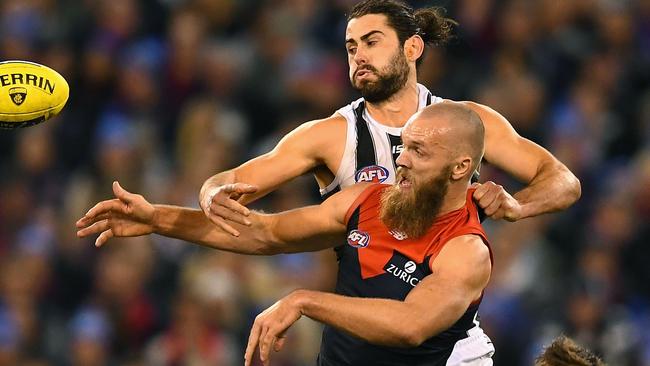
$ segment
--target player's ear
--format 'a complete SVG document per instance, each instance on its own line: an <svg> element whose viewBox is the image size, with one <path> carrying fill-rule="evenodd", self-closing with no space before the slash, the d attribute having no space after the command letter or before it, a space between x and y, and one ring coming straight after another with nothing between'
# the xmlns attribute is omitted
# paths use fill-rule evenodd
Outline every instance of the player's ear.
<svg viewBox="0 0 650 366"><path fill-rule="evenodd" d="M414 62L423 55L425 45L423 39L418 35L413 35L405 41L404 46L404 50L406 58L410 61Z"/></svg>
<svg viewBox="0 0 650 366"><path fill-rule="evenodd" d="M472 174L471 170L473 163L472 157L467 156L462 156L455 160L452 166L451 175L451 180L459 180L463 178L467 175Z"/></svg>

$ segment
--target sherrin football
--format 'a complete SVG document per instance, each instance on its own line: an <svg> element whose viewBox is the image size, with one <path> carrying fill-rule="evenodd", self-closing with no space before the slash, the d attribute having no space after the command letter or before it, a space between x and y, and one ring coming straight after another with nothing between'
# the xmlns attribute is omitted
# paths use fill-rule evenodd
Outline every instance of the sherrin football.
<svg viewBox="0 0 650 366"><path fill-rule="evenodd" d="M41 123L58 114L63 108L69 97L69 87L65 79L56 71L46 66L35 63L23 61L6 61L0 63L0 128L6 129L32 126Z"/></svg>

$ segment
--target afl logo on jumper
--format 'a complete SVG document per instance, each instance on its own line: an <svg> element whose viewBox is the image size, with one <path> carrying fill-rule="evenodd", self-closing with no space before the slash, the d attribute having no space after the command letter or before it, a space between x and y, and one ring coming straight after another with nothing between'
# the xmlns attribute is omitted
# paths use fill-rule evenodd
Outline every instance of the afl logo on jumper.
<svg viewBox="0 0 650 366"><path fill-rule="evenodd" d="M365 182L382 183L387 179L389 175L389 171L385 168L381 166L377 165L372 165L363 168L357 171L355 175L355 182Z"/></svg>
<svg viewBox="0 0 650 366"><path fill-rule="evenodd" d="M347 238L347 243L351 246L355 248L364 248L368 246L370 239L370 235L366 232L354 229L350 232Z"/></svg>

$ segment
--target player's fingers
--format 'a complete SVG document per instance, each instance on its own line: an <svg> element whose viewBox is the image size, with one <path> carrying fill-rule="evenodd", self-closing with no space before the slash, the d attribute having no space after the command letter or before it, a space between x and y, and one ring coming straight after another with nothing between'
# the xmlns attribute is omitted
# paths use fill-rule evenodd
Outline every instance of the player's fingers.
<svg viewBox="0 0 650 366"><path fill-rule="evenodd" d="M91 225L87 227L77 231L77 236L81 238L91 235L103 232L109 228L108 222L109 221L105 219L96 222Z"/></svg>
<svg viewBox="0 0 650 366"><path fill-rule="evenodd" d="M113 194L118 198L127 203L131 203L132 202L135 195L135 194L132 193L123 188L122 187L118 181L114 181L113 184Z"/></svg>
<svg viewBox="0 0 650 366"><path fill-rule="evenodd" d="M261 328L257 321L253 325L248 341L244 356L245 362L245 366L250 366L252 361L253 356L258 343L261 331Z"/></svg>
<svg viewBox="0 0 650 366"><path fill-rule="evenodd" d="M112 231L113 230L109 229L100 234L98 238L96 239L95 244L96 247L100 247L105 244L108 240L114 236Z"/></svg>
<svg viewBox="0 0 650 366"><path fill-rule="evenodd" d="M229 198L224 201L219 203L221 204L220 205L232 211L242 215L246 216L250 215L250 211L248 208L237 201Z"/></svg>
<svg viewBox="0 0 650 366"><path fill-rule="evenodd" d="M103 201L98 203L94 206L86 213L84 217L92 219L98 215L112 211L120 212L125 214L124 205L119 199L113 199L111 200Z"/></svg>
<svg viewBox="0 0 650 366"><path fill-rule="evenodd" d="M489 191L492 182L489 182L489 181L482 184L479 184L476 188L475 193L474 191L473 198L477 201L478 201Z"/></svg>
<svg viewBox="0 0 650 366"><path fill-rule="evenodd" d="M240 224L249 226L251 224L250 220L238 213L232 211L222 206L212 207L211 208L211 213L216 215L224 219L232 221Z"/></svg>
<svg viewBox="0 0 650 366"><path fill-rule="evenodd" d="M497 195L495 195L494 200L488 205L483 208L485 214L493 219L499 219L503 217L504 212L507 207L507 203Z"/></svg>
<svg viewBox="0 0 650 366"><path fill-rule="evenodd" d="M81 229L86 227L98 221L108 218L109 214L108 212L104 212L99 214L92 217L88 217L84 216L77 220L75 224L77 228Z"/></svg>
<svg viewBox="0 0 650 366"><path fill-rule="evenodd" d="M270 360L270 353L273 347L273 343L274 343L276 338L275 333L270 329L260 343L260 358L264 364L268 364Z"/></svg>
<svg viewBox="0 0 650 366"><path fill-rule="evenodd" d="M211 213L208 217L211 222L221 229L227 233L233 235L231 236L239 237L240 233L230 225L226 223L226 221L222 218L218 216Z"/></svg>
<svg viewBox="0 0 650 366"><path fill-rule="evenodd" d="M279 352L283 347L285 343L286 339L286 335L285 333L281 333L276 339L273 347L275 352Z"/></svg>
<svg viewBox="0 0 650 366"><path fill-rule="evenodd" d="M497 199L497 193L491 190L487 192L478 200L478 205L485 210L488 207L493 204L496 199Z"/></svg>
<svg viewBox="0 0 650 366"><path fill-rule="evenodd" d="M265 342L267 336L269 332L269 327L262 322L262 328L260 336L258 343L259 347L260 359L265 365L268 361L267 354L265 351L267 345Z"/></svg>
<svg viewBox="0 0 650 366"><path fill-rule="evenodd" d="M229 193L233 193L246 194L253 193L257 192L258 188L258 187L249 184L243 183L232 183L234 184L229 184L225 186L224 187L224 192Z"/></svg>

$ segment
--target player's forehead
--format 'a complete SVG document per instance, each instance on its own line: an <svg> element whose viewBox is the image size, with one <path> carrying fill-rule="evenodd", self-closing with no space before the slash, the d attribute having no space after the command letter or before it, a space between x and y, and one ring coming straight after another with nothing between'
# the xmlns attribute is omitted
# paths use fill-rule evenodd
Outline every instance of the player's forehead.
<svg viewBox="0 0 650 366"><path fill-rule="evenodd" d="M345 37L346 41L349 40L359 41L359 39L370 32L377 31L382 32L379 33L387 36L395 32L388 24L386 15L380 14L367 14L350 20L347 25Z"/></svg>
<svg viewBox="0 0 650 366"><path fill-rule="evenodd" d="M433 118L430 116L424 116L420 113L417 113L409 119L402 131L402 138L405 144L416 143L425 145L440 144L445 136L451 131L450 125L440 118Z"/></svg>

